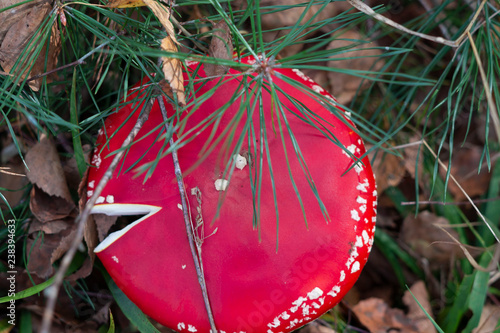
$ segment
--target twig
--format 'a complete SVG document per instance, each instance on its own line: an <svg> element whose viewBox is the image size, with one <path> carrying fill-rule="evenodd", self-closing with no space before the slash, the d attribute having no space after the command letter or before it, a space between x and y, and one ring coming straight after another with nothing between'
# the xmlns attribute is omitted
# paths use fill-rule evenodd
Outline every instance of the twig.
<svg viewBox="0 0 500 333"><path fill-rule="evenodd" d="M477 63L483 85L484 85L484 90L487 100L490 111L490 115L493 122L494 127L497 137L497 139L500 143L500 121L495 103L492 96L490 88L488 83L488 79L483 67L482 62L472 36L468 30L467 34L473 53Z"/></svg>
<svg viewBox="0 0 500 333"><path fill-rule="evenodd" d="M43 316L43 320L40 333L49 333L59 290L62 284L66 272L83 238L84 226L97 199L108 182L126 150L125 148L132 142L143 125L148 118L150 112L154 101L152 98L151 101L143 108L142 113L137 120L133 128L121 146L122 150L116 154L104 175L99 182L95 190L93 195L87 203L82 211L75 221L77 225L77 230L71 246L63 258L55 276L53 285L51 287L47 297L47 301Z"/></svg>
<svg viewBox="0 0 500 333"><path fill-rule="evenodd" d="M418 204L425 204L438 205L445 206L449 205L452 206L467 205L471 203L468 201L453 202L431 201L424 201L420 200L419 199ZM500 197L493 197L495 198L473 200L474 203L484 203L488 202L499 201ZM401 205L404 206L416 205L418 201L404 201L406 202L401 202Z"/></svg>
<svg viewBox="0 0 500 333"><path fill-rule="evenodd" d="M171 15L170 18L171 22L185 35L189 37L192 37L192 34L182 26L178 20ZM191 41L202 51L205 53L208 53L208 49L199 43L196 39L192 39Z"/></svg>
<svg viewBox="0 0 500 333"><path fill-rule="evenodd" d="M477 9L471 21L467 27L465 31L459 38L454 41L445 39L441 37L438 37L429 35L414 31L405 27L382 15L377 13L370 7L364 3L360 0L346 0L350 5L362 12L378 20L403 32L428 40L438 43L453 47L459 47L471 29L483 7L487 0L483 0Z"/></svg>
<svg viewBox="0 0 500 333"><path fill-rule="evenodd" d="M33 76L27 79L26 82L29 82L54 73L67 68L80 65L85 64L85 59L92 55L94 53L108 44L119 36L123 34L124 34L124 32L120 32L115 36L113 36L107 41L95 48L80 58L70 63L57 68L51 70L44 73Z"/></svg>
<svg viewBox="0 0 500 333"><path fill-rule="evenodd" d="M186 193L176 148L172 148L172 155L175 173L179 189L184 220L189 244L195 267L198 279L202 292L204 302L211 328L211 333L217 333L217 330L211 307L207 289L205 277L203 271L202 256L197 254L197 246L195 240L193 226L189 213L188 205L186 199ZM168 118L163 98L161 95L157 97L167 132L172 124L168 122ZM171 147L174 147L174 142L172 137L169 143ZM198 253L200 254L201 250L199 250Z"/></svg>
<svg viewBox="0 0 500 333"><path fill-rule="evenodd" d="M487 227L494 237L498 244L499 242L500 244L500 240L497 236L493 229L490 225L486 220L484 216L477 207L474 202L451 173L450 174L450 178L460 190L471 204L474 209L483 222L485 223ZM448 172L448 168L441 160L428 144L426 140L423 140L423 143L428 150L438 162L439 165L447 172Z"/></svg>

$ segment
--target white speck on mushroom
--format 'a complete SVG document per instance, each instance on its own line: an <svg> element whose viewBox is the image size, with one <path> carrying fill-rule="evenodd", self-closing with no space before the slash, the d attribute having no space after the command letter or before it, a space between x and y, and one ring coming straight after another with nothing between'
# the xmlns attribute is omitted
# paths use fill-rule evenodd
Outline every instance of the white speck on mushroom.
<svg viewBox="0 0 500 333"><path fill-rule="evenodd" d="M377 190L374 190L373 192L373 196L376 197L377 195Z"/></svg>
<svg viewBox="0 0 500 333"><path fill-rule="evenodd" d="M355 152L357 147L355 147L357 146L353 144L351 145L347 147L346 146L346 150L348 150L353 156ZM349 157L351 157L351 155L349 155L343 148L342 153Z"/></svg>
<svg viewBox="0 0 500 333"><path fill-rule="evenodd" d="M369 185L368 179L365 178L363 183L359 183L356 188L358 190L363 192L367 192L367 188Z"/></svg>
<svg viewBox="0 0 500 333"><path fill-rule="evenodd" d="M366 230L363 230L362 233L363 240L365 244L368 244L369 240L369 238L368 234Z"/></svg>
<svg viewBox="0 0 500 333"><path fill-rule="evenodd" d="M88 190L90 191L87 191L87 197L89 198L93 195L93 191L92 190Z"/></svg>
<svg viewBox="0 0 500 333"><path fill-rule="evenodd" d="M344 281L346 276L344 271L343 269L340 273L340 277L339 281L342 282Z"/></svg>
<svg viewBox="0 0 500 333"><path fill-rule="evenodd" d="M89 182L88 185L89 188L94 188L95 184L95 180L93 180Z"/></svg>
<svg viewBox="0 0 500 333"><path fill-rule="evenodd" d="M355 221L360 221L360 218L358 213L357 210L353 209L352 211L351 209L351 218Z"/></svg>
<svg viewBox="0 0 500 333"><path fill-rule="evenodd" d="M98 136L104 135L103 134L104 132L102 128L101 127L98 131Z"/></svg>
<svg viewBox="0 0 500 333"><path fill-rule="evenodd" d="M368 201L364 198L360 196L358 196L356 200L358 202L356 203L362 204L366 204L367 202Z"/></svg>
<svg viewBox="0 0 500 333"><path fill-rule="evenodd" d="M301 307L302 307L302 316L306 316L309 315L310 311L309 313L310 306L305 303L303 303Z"/></svg>
<svg viewBox="0 0 500 333"><path fill-rule="evenodd" d="M106 202L109 203L114 203L114 196L112 195L107 195L106 198Z"/></svg>
<svg viewBox="0 0 500 333"><path fill-rule="evenodd" d="M119 259L115 256L112 256L112 259L117 263L119 263Z"/></svg>
<svg viewBox="0 0 500 333"><path fill-rule="evenodd" d="M286 311L282 313L281 316L282 318L286 320L290 318L290 316Z"/></svg>
<svg viewBox="0 0 500 333"><path fill-rule="evenodd" d="M354 166L354 168L356 172L358 175L363 171L363 167L360 163L356 163Z"/></svg>
<svg viewBox="0 0 500 333"><path fill-rule="evenodd" d="M279 316L275 318L274 318L273 322L268 324L267 326L271 328L275 328L279 326L280 325Z"/></svg>
<svg viewBox="0 0 500 333"><path fill-rule="evenodd" d="M360 263L357 261L355 262L354 262L351 269L351 273L355 273L355 272L359 271L360 267Z"/></svg>
<svg viewBox="0 0 500 333"><path fill-rule="evenodd" d="M373 216L372 218L372 222L375 223L376 221L376 216Z"/></svg>
<svg viewBox="0 0 500 333"><path fill-rule="evenodd" d="M295 301L291 303L294 305L290 310L293 313L295 313L300 305L305 301L308 299L306 298L301 296Z"/></svg>
<svg viewBox="0 0 500 333"><path fill-rule="evenodd" d="M235 161L235 165L239 170L243 170L243 169L247 164L247 159L243 156L239 154L237 154L233 156L233 157Z"/></svg>
<svg viewBox="0 0 500 333"><path fill-rule="evenodd" d="M362 247L363 245L362 237L360 236L356 236L356 240L355 245L357 247Z"/></svg>
<svg viewBox="0 0 500 333"><path fill-rule="evenodd" d="M214 184L217 191L225 191L227 188L229 184L229 181L225 179L217 179Z"/></svg>
<svg viewBox="0 0 500 333"><path fill-rule="evenodd" d="M98 168L100 167L102 161L100 157L100 154L96 154L93 156L92 163L93 164Z"/></svg>
<svg viewBox="0 0 500 333"><path fill-rule="evenodd" d="M96 201L96 204L99 204L105 202L105 198L101 196L99 196Z"/></svg>
<svg viewBox="0 0 500 333"><path fill-rule="evenodd" d="M315 92L320 94L323 93L324 93L324 89L321 86L317 85L313 85L312 88Z"/></svg>
<svg viewBox="0 0 500 333"><path fill-rule="evenodd" d="M182 330L185 329L185 324L183 322L179 322L177 326L178 330Z"/></svg>
<svg viewBox="0 0 500 333"><path fill-rule="evenodd" d="M365 213L367 208L367 206L365 205L361 205L359 208L359 210L363 213Z"/></svg>
<svg viewBox="0 0 500 333"><path fill-rule="evenodd" d="M320 288L316 287L313 290L307 294L308 298L312 300L315 299L316 299L323 295L323 291Z"/></svg>
<svg viewBox="0 0 500 333"><path fill-rule="evenodd" d="M183 270L184 269L186 268L186 265L183 265L181 266Z"/></svg>
<svg viewBox="0 0 500 333"><path fill-rule="evenodd" d="M333 287L332 290L327 293L327 295L329 295L333 297L336 297L340 291L341 290L339 286L337 285Z"/></svg>
<svg viewBox="0 0 500 333"><path fill-rule="evenodd" d="M181 204L179 202L177 205L177 208L181 210L182 212L183 209Z"/></svg>
<svg viewBox="0 0 500 333"><path fill-rule="evenodd" d="M198 330L192 325L188 325L188 331L191 332L195 332Z"/></svg>

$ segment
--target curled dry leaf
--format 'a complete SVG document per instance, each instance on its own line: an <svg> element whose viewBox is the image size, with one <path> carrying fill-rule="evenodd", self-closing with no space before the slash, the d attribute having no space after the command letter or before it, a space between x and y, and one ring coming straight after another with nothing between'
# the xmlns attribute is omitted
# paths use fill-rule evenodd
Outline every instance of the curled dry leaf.
<svg viewBox="0 0 500 333"><path fill-rule="evenodd" d="M360 302L352 308L353 311L362 324L372 333L385 333L395 331L409 333L428 333L418 331L418 327L406 316L402 310L389 307L383 300L376 298L370 298Z"/></svg>
<svg viewBox="0 0 500 333"><path fill-rule="evenodd" d="M500 319L500 306L490 304L486 304L483 308L481 315L479 324L476 328L471 331L474 333L483 333L498 332L498 323Z"/></svg>
<svg viewBox="0 0 500 333"><path fill-rule="evenodd" d="M333 68L368 71L368 70L375 71L379 70L384 63L377 61L382 53L379 49L369 49L375 46L372 42L366 44L362 44L337 56L345 59L348 57L352 59L333 60L328 62L328 66ZM346 104L351 101L354 96L370 82L357 76L334 72L328 73L332 89L332 93L337 99L339 103ZM349 30L330 43L327 48L328 50L346 48L352 45L357 40L365 40L365 37L353 30Z"/></svg>
<svg viewBox="0 0 500 333"><path fill-rule="evenodd" d="M185 98L184 87L184 80L182 72L182 62L178 59L166 57L162 57L162 68L165 78L169 83L173 93L176 95L178 104L182 105L186 104ZM162 40L161 46L163 50L171 52L176 52L177 48L171 38L168 36ZM167 95L170 92L166 91Z"/></svg>
<svg viewBox="0 0 500 333"><path fill-rule="evenodd" d="M145 6L145 3L141 0L110 0L108 3L107 7L112 8L129 8Z"/></svg>
<svg viewBox="0 0 500 333"><path fill-rule="evenodd" d="M55 146L51 139L44 135L37 144L34 145L27 153L25 160L28 167L27 174L28 179L42 190L49 195L59 197L69 202L73 202L64 176L64 171L58 154Z"/></svg>
<svg viewBox="0 0 500 333"><path fill-rule="evenodd" d="M384 192L388 187L400 185L399 184L405 175L404 160L394 155L386 153L380 152L379 153L374 161L372 158L375 153L371 153L370 156L373 161L372 167L375 173L377 181L377 190L380 194Z"/></svg>
<svg viewBox="0 0 500 333"><path fill-rule="evenodd" d="M435 333L436 330L433 324L426 315L432 316L432 308L429 299L429 295L426 289L425 285L423 281L418 281L410 287L410 291L406 291L404 294L403 299L404 304L408 307L408 312L407 316L413 323L417 328L419 332L431 333Z"/></svg>
<svg viewBox="0 0 500 333"><path fill-rule="evenodd" d="M55 24L50 27L46 26L47 18L51 10L51 6L48 0L36 0L0 13L0 22L2 22L0 29L0 64L5 71L23 79L28 76L33 76L41 74L56 67L57 63L57 57L59 53L61 45L59 30ZM33 52L28 53L26 50L35 50L41 41L46 44L40 51L32 64L28 62ZM0 2L0 9L22 2L21 0L9 0ZM42 82L41 78L29 82L29 86L37 92ZM49 35L42 30L50 30L50 37L48 41L43 41L43 37ZM42 26L41 33L35 36L35 32ZM49 48L47 59L45 59L47 44ZM22 57L21 61L14 67L19 57ZM31 45L27 44L31 41Z"/></svg>
<svg viewBox="0 0 500 333"><path fill-rule="evenodd" d="M437 216L431 212L423 211L416 216L411 214L406 217L403 223L400 235L402 241L409 245L412 250L420 256L429 260L432 269L450 263L453 258L463 258L463 253L459 246L455 244L448 234L436 225L443 227L456 239L458 239L458 233L453 228L446 228L451 225L446 218Z"/></svg>
<svg viewBox="0 0 500 333"><path fill-rule="evenodd" d="M212 37L209 49L209 56L218 59L231 60L233 56L233 48L231 35L230 30L227 24L224 19L213 25L213 30ZM205 63L204 68L207 76L220 76L226 74L229 69L229 66L218 64Z"/></svg>

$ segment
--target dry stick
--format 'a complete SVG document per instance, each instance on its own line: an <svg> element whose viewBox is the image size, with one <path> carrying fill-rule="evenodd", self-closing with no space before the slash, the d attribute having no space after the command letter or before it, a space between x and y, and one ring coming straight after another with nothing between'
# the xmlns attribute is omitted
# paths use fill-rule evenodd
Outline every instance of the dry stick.
<svg viewBox="0 0 500 333"><path fill-rule="evenodd" d="M197 256L197 247L195 243L193 226L190 219L188 205L186 199L186 193L176 149L174 147L174 142L172 137L169 143L172 148L172 155L175 173L179 189L184 220L191 252L193 258L198 279L202 292L204 302L211 328L211 333L216 333L218 332L216 327L206 285L201 256ZM165 124L166 130L168 134L168 126L174 126L168 122L168 118L163 98L161 95L157 97Z"/></svg>
<svg viewBox="0 0 500 333"><path fill-rule="evenodd" d="M497 242L500 243L500 239L499 239L490 225L486 220L482 213L479 210L472 199L470 197L450 172L450 177L455 184L460 190L471 204L474 209L483 222L485 223L489 230L492 234ZM428 150L433 156L435 158L436 158L440 166L447 172L448 172L448 167L446 166L432 149L426 141L427 140L423 140L423 143Z"/></svg>
<svg viewBox="0 0 500 333"><path fill-rule="evenodd" d="M481 59L478 52L471 34L467 31L468 38L477 63L480 74L484 88L489 108L490 108L490 115L493 122L494 127L497 137L497 139L500 143L500 122L498 113L494 102L492 96L488 82L487 76L484 70Z"/></svg>
<svg viewBox="0 0 500 333"><path fill-rule="evenodd" d="M51 74L64 69L67 68L79 65L85 64L85 59L114 40L118 36L119 36L125 33L121 32L115 36L113 36L107 41L92 50L77 60L70 63L57 68L51 70L44 73L33 76L27 79L26 82L32 81Z"/></svg>
<svg viewBox="0 0 500 333"><path fill-rule="evenodd" d="M420 200L419 199L418 204L432 204L430 205L453 206L468 205L471 203L467 201L452 202L430 201L426 201ZM496 201L500 201L500 197L496 197L487 199L478 199L472 201L475 203L484 203ZM400 205L405 206L416 205L418 201L405 201L400 203L402 204Z"/></svg>
<svg viewBox="0 0 500 333"><path fill-rule="evenodd" d="M364 3L360 0L346 0L350 5L362 12L386 24L406 33L417 36L421 38L425 39L449 46L454 47L458 47L465 38L475 22L478 16L487 0L483 0L465 31L458 39L454 41L445 39L441 37L437 37L417 32L409 29L389 19L382 15L377 13L370 7Z"/></svg>
<svg viewBox="0 0 500 333"><path fill-rule="evenodd" d="M40 332L43 333L49 333L59 290L64 278L66 272L79 246L83 239L84 226L97 199L108 182L126 150L125 148L132 142L143 125L148 118L150 112L155 99L151 99L142 112L133 128L121 146L122 150L117 153L96 188L93 195L87 203L82 211L75 221L77 225L77 231L75 236L69 249L63 258L55 276L53 285L51 287L47 297L47 301L43 316L42 326Z"/></svg>

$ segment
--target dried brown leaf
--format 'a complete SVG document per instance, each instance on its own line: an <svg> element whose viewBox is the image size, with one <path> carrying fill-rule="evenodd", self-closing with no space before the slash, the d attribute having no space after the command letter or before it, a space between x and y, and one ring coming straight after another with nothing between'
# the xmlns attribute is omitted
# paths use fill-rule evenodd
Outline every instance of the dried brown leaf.
<svg viewBox="0 0 500 333"><path fill-rule="evenodd" d="M231 35L230 30L227 24L223 19L213 26L213 30L212 37L209 49L209 56L218 59L231 60L233 56L233 48ZM217 64L206 63L204 66L205 73L209 76L220 76L225 74L229 71L229 66Z"/></svg>
<svg viewBox="0 0 500 333"><path fill-rule="evenodd" d="M14 11L17 18L15 22L8 21L12 24L6 29L6 24L2 24L2 30L7 30L0 45L0 64L5 71L20 77L22 79L28 76L33 76L41 74L54 68L57 64L57 57L60 51L61 43L59 31L56 24L52 25L50 38L48 42L49 50L47 60L45 57L47 44L42 48L34 63L28 63L31 54L25 52L27 47L33 50L36 48L39 39L42 39L41 35L36 36L32 42L33 46L28 44L36 32L44 22L51 10L51 4L44 0L35 1L33 6L17 8L16 7L6 12ZM37 91L42 83L41 79L29 81L29 85L33 90ZM14 67L19 57L23 58L14 69ZM49 76L46 80L50 80Z"/></svg>
<svg viewBox="0 0 500 333"><path fill-rule="evenodd" d="M382 67L383 63L377 60L382 53L379 49L367 49L377 45L371 43L367 44L362 44L340 55L341 58L349 57L353 59L337 60L328 61L328 66L334 68L357 70L361 70L365 71L369 70L376 71ZM337 72L329 72L330 84L332 88L332 93L341 104L346 104L350 102L355 95L367 85L371 83L359 77ZM328 45L327 49L345 48L355 43L353 40L363 40L366 38L353 30L349 30L334 40Z"/></svg>
<svg viewBox="0 0 500 333"><path fill-rule="evenodd" d="M117 216L110 216L103 214L94 214L93 216L95 220L95 222L97 229L99 241L102 241L107 235L111 227L115 224L117 220Z"/></svg>
<svg viewBox="0 0 500 333"><path fill-rule="evenodd" d="M11 207L15 207L19 202L22 198L25 192L23 187L29 182L25 175L25 168L20 158L14 158L10 162L0 169L0 187L8 190L0 190L0 192L5 198ZM5 203L0 199L0 207L4 207Z"/></svg>
<svg viewBox="0 0 500 333"><path fill-rule="evenodd" d="M453 243L449 235L436 225L445 227L450 225L446 218L437 216L429 211L423 211L416 216L410 214L405 218L400 234L401 240L410 246L415 253L428 260L432 268L436 268L445 264L449 264L452 259L457 258L461 258L464 256L459 246ZM458 233L453 228L445 228L453 237L458 238Z"/></svg>
<svg viewBox="0 0 500 333"><path fill-rule="evenodd" d="M171 11L167 7L160 3L154 0L143 0L145 4L146 4L159 20L165 29L168 35L172 40L175 44L180 45L180 43L176 40L175 33L173 25L170 20Z"/></svg>
<svg viewBox="0 0 500 333"><path fill-rule="evenodd" d="M405 174L404 160L394 155L386 153L379 153L376 158L373 162L372 167L374 172L376 176L377 184L377 191L381 194L386 189L391 186L395 186L399 185ZM374 155L372 153L371 157Z"/></svg>
<svg viewBox="0 0 500 333"><path fill-rule="evenodd" d="M108 3L107 7L112 8L129 8L145 6L146 4L141 0L110 0Z"/></svg>
<svg viewBox="0 0 500 333"><path fill-rule="evenodd" d="M56 196L65 200L70 203L72 203L72 199L64 175L64 171L54 143L50 139L43 135L39 142L30 149L27 154L25 160L28 167L27 176L30 181L49 195Z"/></svg>
<svg viewBox="0 0 500 333"><path fill-rule="evenodd" d="M184 87L184 80L182 72L182 62L178 59L166 57L162 57L162 68L165 78L169 83L172 90L176 95L178 104L182 105L186 104L185 98ZM161 46L163 50L171 52L176 52L177 48L175 44L171 38L168 36L162 40Z"/></svg>
<svg viewBox="0 0 500 333"><path fill-rule="evenodd" d="M403 299L404 304L408 307L408 312L407 316L413 323L417 328L419 332L431 333L435 333L436 330L433 324L427 316L425 312L430 315L432 317L432 308L429 299L429 295L426 289L425 285L423 281L418 281L410 287L410 291L406 291L404 294ZM422 307L425 311L422 310Z"/></svg>
<svg viewBox="0 0 500 333"><path fill-rule="evenodd" d="M500 319L500 306L496 305L486 304L483 308L481 315L479 324L476 328L471 331L474 333L487 333L498 332L498 323Z"/></svg>
<svg viewBox="0 0 500 333"><path fill-rule="evenodd" d="M372 333L382 333L391 332L391 330L409 333L425 333L423 332L419 332L417 327L412 322L404 313L402 310L390 308L383 300L375 298L370 298L360 302L352 308L353 311L362 324Z"/></svg>
<svg viewBox="0 0 500 333"><path fill-rule="evenodd" d="M318 324L315 320L298 331L297 333L334 333L337 332L330 327L329 327Z"/></svg>
<svg viewBox="0 0 500 333"><path fill-rule="evenodd" d="M32 189L30 195L30 209L33 214L40 222L45 223L52 221L63 219L71 215L75 207L73 203L59 197L55 196L50 196L45 192L35 185Z"/></svg>
<svg viewBox="0 0 500 333"><path fill-rule="evenodd" d="M48 222L42 222L36 219L35 219L30 223L30 227L28 233L33 233L38 231L42 231L46 234L55 234L61 232L69 227L74 224L74 218L69 218L71 219L57 220Z"/></svg>

